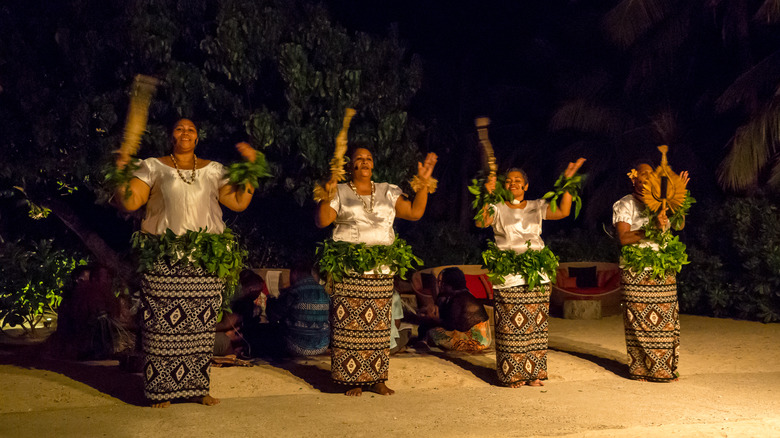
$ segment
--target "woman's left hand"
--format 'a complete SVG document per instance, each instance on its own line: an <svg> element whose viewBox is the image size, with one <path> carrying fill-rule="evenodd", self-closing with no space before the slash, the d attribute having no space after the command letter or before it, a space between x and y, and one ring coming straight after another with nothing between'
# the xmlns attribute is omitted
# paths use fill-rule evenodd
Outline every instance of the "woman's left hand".
<svg viewBox="0 0 780 438"><path fill-rule="evenodd" d="M581 157L575 162L570 162L564 172L564 177L569 178L573 177L586 160L585 158Z"/></svg>
<svg viewBox="0 0 780 438"><path fill-rule="evenodd" d="M246 161L254 162L257 156L257 151L253 148L246 142L241 142L236 144L236 150L243 156Z"/></svg>
<svg viewBox="0 0 780 438"><path fill-rule="evenodd" d="M423 163L418 162L418 172L417 176L422 179L426 181L431 177L434 168L437 161L437 154L430 152L432 153L428 153Z"/></svg>

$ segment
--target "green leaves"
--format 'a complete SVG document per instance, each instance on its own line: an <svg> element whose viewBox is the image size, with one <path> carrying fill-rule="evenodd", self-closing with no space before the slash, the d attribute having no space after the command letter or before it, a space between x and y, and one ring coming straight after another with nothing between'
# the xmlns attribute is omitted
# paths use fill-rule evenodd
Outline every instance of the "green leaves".
<svg viewBox="0 0 780 438"><path fill-rule="evenodd" d="M490 241L487 249L482 253L484 267L489 271L488 276L492 283L497 285L504 284L506 275L519 275L523 276L529 289L533 290L541 284L541 273L545 274L551 282L555 281L557 275L558 259L549 248L545 247L540 250L530 250L530 242L528 242L528 249L522 253L509 250L500 250L494 242Z"/></svg>
<svg viewBox="0 0 780 438"><path fill-rule="evenodd" d="M689 263L687 257L685 244L679 241L677 236L673 236L666 240L665 245L656 250L652 247L648 246L630 245L623 246L622 250L623 266L636 273L640 272L649 267L653 279L662 279L668 275L676 274L681 271L682 266Z"/></svg>
<svg viewBox="0 0 780 438"><path fill-rule="evenodd" d="M240 273L243 269L247 251L239 246L237 239L231 229L225 228L222 234L207 233L202 230L194 231L188 230L184 235L178 236L168 229L165 234L158 236L139 231L134 233L131 240L131 244L137 260L138 272L148 272L158 260L163 260L170 264L182 262L191 263L224 280L225 286L223 293L222 310L227 310L237 287Z"/></svg>
<svg viewBox="0 0 780 438"><path fill-rule="evenodd" d="M505 177L501 176L497 178L496 187L492 193L488 193L485 184L487 178L483 177L472 179L472 184L468 186L469 192L476 197L472 202L472 208L476 213L473 220L484 224L484 219L485 206L487 206L487 211L491 216L496 213L493 205L513 200L513 194L504 186Z"/></svg>
<svg viewBox="0 0 780 438"><path fill-rule="evenodd" d="M34 327L41 319L45 312L55 313L62 299L62 290L75 266L86 264L86 260L71 255L60 249L55 249L52 240L42 240L33 244L30 249L17 242L6 242L0 248L0 319L2 326L7 325L13 326L27 323L34 334Z"/></svg>
<svg viewBox="0 0 780 438"><path fill-rule="evenodd" d="M339 282L346 275L361 275L365 272L374 271L383 267L387 266L393 274L405 279L408 271L416 265L421 266L423 262L417 257L413 255L411 247L404 240L397 237L391 245L367 245L363 243L357 244L341 241L325 240L317 249L319 271L330 274L333 281ZM377 275L382 272L376 271Z"/></svg>
<svg viewBox="0 0 780 438"><path fill-rule="evenodd" d="M271 176L265 157L266 156L257 150L257 155L254 162L246 161L231 164L226 170L227 176L231 185L238 185L242 190L248 182L256 190L259 186L259 178Z"/></svg>
<svg viewBox="0 0 780 438"><path fill-rule="evenodd" d="M670 223L673 229L678 230L682 229L684 225L685 218L692 204L696 203L696 200L690 196L690 191L687 191L685 199L683 203L679 209L671 216L669 218Z"/></svg>
<svg viewBox="0 0 780 438"><path fill-rule="evenodd" d="M129 199L132 194L129 184L130 181L133 177L134 172L140 168L140 159L132 159L124 168L119 169L112 163L106 166L103 171L104 173L104 183L113 191L120 187L125 187L124 195L125 199Z"/></svg>
<svg viewBox="0 0 780 438"><path fill-rule="evenodd" d="M542 198L546 200L549 200L551 209L554 212L557 208L559 198L565 193L569 193L572 197L572 201L575 206L575 218L577 218L582 206L582 200L579 194L585 176L577 174L570 178L565 177L562 173L556 181L554 185L554 190L544 194Z"/></svg>

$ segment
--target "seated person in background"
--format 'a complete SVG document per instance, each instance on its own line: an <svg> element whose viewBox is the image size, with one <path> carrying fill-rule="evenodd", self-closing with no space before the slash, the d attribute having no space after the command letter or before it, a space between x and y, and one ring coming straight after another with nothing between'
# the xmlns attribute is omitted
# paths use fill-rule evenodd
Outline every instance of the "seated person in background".
<svg viewBox="0 0 780 438"><path fill-rule="evenodd" d="M298 263L291 269L290 276L291 287L281 290L278 298L269 300L267 310L268 319L273 324L277 324L278 334L283 344L281 349L284 353L295 356L305 356L321 354L328 350L330 339L329 304L330 299L324 288L314 277L312 273L312 265L307 263Z"/></svg>
<svg viewBox="0 0 780 438"><path fill-rule="evenodd" d="M121 322L122 308L120 299L113 294L113 275L104 265L78 266L72 273L73 286L63 294L63 298L58 311L58 323L57 330L51 341L52 353L65 359L88 360L98 360L111 358L118 352L132 349L134 345L134 337Z"/></svg>
<svg viewBox="0 0 780 438"><path fill-rule="evenodd" d="M473 352L480 351L488 348L491 343L491 336L488 315L483 306L469 291L466 286L466 280L462 271L456 267L443 269L439 275L439 290L438 295L434 297L435 304L430 304L420 313L426 324L436 326L428 329L425 338L426 342L446 350Z"/></svg>
<svg viewBox="0 0 780 438"><path fill-rule="evenodd" d="M252 270L246 269L240 273L239 279L240 289L231 304L231 312L225 312L221 321L216 324L215 328L216 334L213 355L220 356L237 355L244 352L245 343L250 341L244 337L250 338L259 330L266 299L264 279ZM251 343L250 350L247 354L251 352Z"/></svg>
<svg viewBox="0 0 780 438"><path fill-rule="evenodd" d="M411 330L407 328L400 330L401 322L404 315L401 297L398 291L394 290L393 292L391 316L392 321L391 328L390 350L390 354L394 354L405 350L405 348L409 341Z"/></svg>

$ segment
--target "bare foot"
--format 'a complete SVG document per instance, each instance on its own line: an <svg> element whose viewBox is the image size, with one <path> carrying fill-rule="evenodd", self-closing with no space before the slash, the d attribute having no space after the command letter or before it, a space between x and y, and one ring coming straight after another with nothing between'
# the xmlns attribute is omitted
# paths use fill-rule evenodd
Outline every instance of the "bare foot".
<svg viewBox="0 0 780 438"><path fill-rule="evenodd" d="M345 392L345 395L354 397L358 397L362 395L362 388L360 387L354 387Z"/></svg>
<svg viewBox="0 0 780 438"><path fill-rule="evenodd" d="M213 397L209 395L206 395L202 397L193 397L191 400L196 403L202 404L206 406L212 406L217 404L220 403L220 400Z"/></svg>
<svg viewBox="0 0 780 438"><path fill-rule="evenodd" d="M155 408L166 408L170 406L172 402L168 401L164 401L162 402L156 403L152 403L150 406L150 407Z"/></svg>
<svg viewBox="0 0 780 438"><path fill-rule="evenodd" d="M381 395L392 395L396 392L395 391L386 386L384 382L378 382L380 383L376 383L370 387L371 391Z"/></svg>
<svg viewBox="0 0 780 438"><path fill-rule="evenodd" d="M520 381L514 382L509 385L510 388L518 388L523 386L527 384L527 382L522 380Z"/></svg>
<svg viewBox="0 0 780 438"><path fill-rule="evenodd" d="M536 380L529 382L528 381L528 386L533 386L535 387L544 386L544 384L542 380L536 379Z"/></svg>

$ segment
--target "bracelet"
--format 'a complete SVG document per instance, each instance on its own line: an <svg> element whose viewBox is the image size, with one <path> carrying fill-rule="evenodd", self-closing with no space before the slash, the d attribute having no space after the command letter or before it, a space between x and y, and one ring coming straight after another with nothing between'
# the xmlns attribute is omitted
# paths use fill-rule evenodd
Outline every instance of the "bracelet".
<svg viewBox="0 0 780 438"><path fill-rule="evenodd" d="M328 202L334 198L336 194L337 188L335 187L329 192L325 189L324 185L320 184L316 184L313 190L313 197L315 201L319 203L319 202L324 201Z"/></svg>
<svg viewBox="0 0 780 438"><path fill-rule="evenodd" d="M424 180L418 176L416 174L409 182L413 191L416 192L415 193L427 188L428 193L433 193L436 191L438 182L435 178L431 178Z"/></svg>

